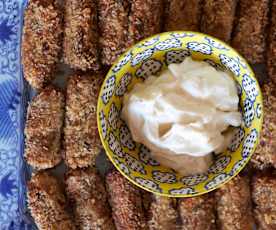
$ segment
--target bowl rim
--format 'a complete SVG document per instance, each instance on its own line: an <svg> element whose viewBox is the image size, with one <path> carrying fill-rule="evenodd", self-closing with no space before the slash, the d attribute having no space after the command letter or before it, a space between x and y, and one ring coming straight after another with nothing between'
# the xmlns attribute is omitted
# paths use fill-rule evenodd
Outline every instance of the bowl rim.
<svg viewBox="0 0 276 230"><path fill-rule="evenodd" d="M134 48L139 44L141 44L146 41L152 39L156 37L161 37L166 36L173 33L192 33L198 36L204 37L208 37L222 44L227 48L236 52L239 57L244 62L246 66L252 74L250 77L256 82L256 85L259 95L261 107L263 108L263 98L261 88L253 70L245 58L234 48L229 45L223 41L213 36L199 32L191 31L185 31L178 30L174 31L171 31L159 33L145 38L139 41L131 46L124 52L119 56L109 69L107 73L104 78L104 80L101 85L97 102L97 107L96 111L97 115L97 125L99 136L105 152L109 159L113 165L128 181L142 189L157 195L166 197L183 198L194 197L206 194L210 192L220 188L223 186L239 174L245 167L249 162L257 147L259 145L263 122L264 117L264 113L263 109L262 110L258 130L259 134L257 138L256 143L249 156L246 160L244 164L224 181L213 187L213 188L202 191L195 194L169 194L152 190L138 183L132 178L128 175L123 172L122 170L116 163L109 152L107 144L102 135L100 131L101 128L99 111L100 113L100 101L101 97L100 96L108 76L112 73L112 69L125 57L128 52ZM233 76L235 74L232 72Z"/></svg>

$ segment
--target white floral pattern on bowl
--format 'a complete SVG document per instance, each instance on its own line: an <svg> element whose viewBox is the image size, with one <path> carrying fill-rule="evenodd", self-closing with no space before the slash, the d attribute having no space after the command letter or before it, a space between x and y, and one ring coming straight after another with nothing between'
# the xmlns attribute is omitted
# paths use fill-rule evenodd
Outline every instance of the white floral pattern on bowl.
<svg viewBox="0 0 276 230"><path fill-rule="evenodd" d="M184 197L198 195L208 192L217 188L229 180L239 172L249 160L256 146L262 122L262 100L259 87L253 73L248 65L238 53L226 44L216 39L203 34L192 32L168 32L145 39L126 52L110 70L103 84L98 103L98 126L103 145L109 157L116 167L127 178L135 184L145 189L153 192L159 194L176 197ZM205 175L196 175L184 177L178 173L171 169L163 166L151 158L149 150L144 146L133 141L130 132L119 116L122 105L123 94L130 90L137 82L141 82L151 75L157 75L171 63L179 63L184 60L188 55L194 59L206 62L219 70L227 70L232 73L237 85L240 99L240 106L243 116L244 121L241 127L236 132L234 138L228 147L228 150L216 156L214 162ZM102 129L102 119L103 115L109 119L109 129ZM127 63L124 61L130 52L132 56ZM123 64L118 71L118 65L123 62L126 64ZM115 88L119 93L112 94Z"/></svg>

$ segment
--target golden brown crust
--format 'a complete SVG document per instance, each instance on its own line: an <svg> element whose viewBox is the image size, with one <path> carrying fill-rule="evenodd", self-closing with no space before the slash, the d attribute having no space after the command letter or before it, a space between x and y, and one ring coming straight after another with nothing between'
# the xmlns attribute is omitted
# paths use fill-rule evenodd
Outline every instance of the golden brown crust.
<svg viewBox="0 0 276 230"><path fill-rule="evenodd" d="M195 197L187 198L182 198L179 200L179 204L178 206L182 224L180 229L185 230L211 230L215 229L215 204L213 194L206 194L208 195L203 195Z"/></svg>
<svg viewBox="0 0 276 230"><path fill-rule="evenodd" d="M53 167L57 165L62 159L60 151L60 146L61 130L63 125L64 111L64 97L63 93L51 86L49 86L42 90L33 100L28 108L27 118L25 130L26 141L25 156L26 159L29 164L37 169L44 169Z"/></svg>
<svg viewBox="0 0 276 230"><path fill-rule="evenodd" d="M263 230L269 230L276 229L276 179L275 181L276 176L275 172L273 173L258 173L253 176L252 183L252 193L253 201L256 205L254 209L254 216L256 220L258 228L258 229Z"/></svg>
<svg viewBox="0 0 276 230"><path fill-rule="evenodd" d="M268 43L267 64L268 74L271 80L276 84L276 0L273 0L271 6L271 12L269 32Z"/></svg>
<svg viewBox="0 0 276 230"><path fill-rule="evenodd" d="M207 34L211 35L220 39L226 42L230 41L233 24L235 16L235 12L237 3L237 0L205 0L203 8L203 15L201 21L201 31Z"/></svg>
<svg viewBox="0 0 276 230"><path fill-rule="evenodd" d="M130 4L130 0L99 0L98 4L99 16L100 41L102 52L101 57L102 63L106 65L110 65L126 50L128 41L128 18L130 10L131 5Z"/></svg>
<svg viewBox="0 0 276 230"><path fill-rule="evenodd" d="M106 182L109 195L109 198L113 213L113 217L117 230L133 229L134 230L146 230L147 227L143 210L142 205L142 201L141 194L138 188L133 185L126 179L117 171L114 171L109 173L106 177Z"/></svg>
<svg viewBox="0 0 276 230"><path fill-rule="evenodd" d="M74 230L76 229L70 216L66 211L66 202L65 197L57 179L52 176L47 172L44 171L32 176L32 177L28 184L28 205L32 215L37 225L40 230L58 230L62 229L70 230Z"/></svg>
<svg viewBox="0 0 276 230"><path fill-rule="evenodd" d="M129 17L129 34L130 38L129 41L129 45L133 45L136 42L160 32L161 30L161 18L163 11L163 0L134 0L136 1L132 1L131 9L131 13Z"/></svg>
<svg viewBox="0 0 276 230"><path fill-rule="evenodd" d="M36 89L40 89L53 79L57 63L59 60L61 51L62 31L62 13L58 5L56 0L30 0L24 16L24 24L22 42L22 60L24 75L25 79L29 82L32 87Z"/></svg>
<svg viewBox="0 0 276 230"><path fill-rule="evenodd" d="M248 178L237 176L234 178L215 192L215 195L217 207L217 220L219 229L228 230L253 230L254 222L252 214L252 209L250 189Z"/></svg>
<svg viewBox="0 0 276 230"><path fill-rule="evenodd" d="M64 59L65 63L69 64L72 68L79 69L84 71L89 69L98 70L100 66L99 64L98 41L99 38L98 33L97 6L95 0L65 0L65 26L64 49Z"/></svg>
<svg viewBox="0 0 276 230"><path fill-rule="evenodd" d="M153 198L149 208L148 217L148 225L150 230L166 230L171 229L169 230L177 229L177 222L178 214L174 206L175 202L174 202L173 198L165 197L160 196L151 194Z"/></svg>
<svg viewBox="0 0 276 230"><path fill-rule="evenodd" d="M80 169L69 171L66 181L66 187L67 195L70 200L70 204L72 205L76 223L78 229L85 230L116 230L112 218L111 213L111 209L108 204L107 195L104 184L100 177L95 170L96 169L88 168L86 169Z"/></svg>
<svg viewBox="0 0 276 230"><path fill-rule="evenodd" d="M264 117L261 135L259 144L254 154L252 155L251 162L254 167L262 170L271 166L276 167L276 110L276 87L272 83L266 84L262 87L263 99L263 109Z"/></svg>
<svg viewBox="0 0 276 230"><path fill-rule="evenodd" d="M102 81L102 75L91 75L87 74L85 75L77 75L71 76L68 82L67 91L65 121L64 135L65 159L66 164L71 168L84 167L91 165L95 165L95 159L101 148L101 143L98 132L97 126L96 111L98 95Z"/></svg>
<svg viewBox="0 0 276 230"><path fill-rule="evenodd" d="M268 6L269 0L240 0L238 8L239 12L237 21L232 42L232 46L246 58L251 64L262 63L264 62L265 40L265 31L268 19Z"/></svg>
<svg viewBox="0 0 276 230"><path fill-rule="evenodd" d="M165 31L174 31L178 30L195 31L199 31L200 20L201 10L201 4L202 0L166 0L165 11L165 23L164 21L165 26L164 27Z"/></svg>

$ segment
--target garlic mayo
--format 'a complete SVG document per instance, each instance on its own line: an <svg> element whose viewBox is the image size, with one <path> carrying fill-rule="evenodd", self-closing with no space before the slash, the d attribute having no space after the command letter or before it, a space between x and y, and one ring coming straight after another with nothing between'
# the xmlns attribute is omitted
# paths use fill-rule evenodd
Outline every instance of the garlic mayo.
<svg viewBox="0 0 276 230"><path fill-rule="evenodd" d="M215 68L204 62L195 61L190 58L186 58L182 63L169 65L167 70L162 72L159 77L151 76L142 83L136 84L132 90L124 96L122 113L122 117L126 122L133 137L134 141L142 143L148 147L151 151L152 156L162 164L172 168L184 175L206 172L212 161L212 152L219 152L223 151L229 142L229 132L226 132L229 126L239 127L241 123L241 115L238 111L238 104L239 100L235 83L231 75L227 72L217 71Z"/></svg>

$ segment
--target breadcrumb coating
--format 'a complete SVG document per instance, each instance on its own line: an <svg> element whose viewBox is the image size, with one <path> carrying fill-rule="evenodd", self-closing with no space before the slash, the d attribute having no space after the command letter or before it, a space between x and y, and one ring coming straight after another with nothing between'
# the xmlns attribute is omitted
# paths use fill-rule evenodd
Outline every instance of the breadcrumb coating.
<svg viewBox="0 0 276 230"><path fill-rule="evenodd" d="M268 19L268 13L269 5L268 7L269 0L240 0L237 8L239 11L236 25L232 42L232 46L239 52L252 64L260 63L264 63L265 41L265 30L267 25Z"/></svg>
<svg viewBox="0 0 276 230"><path fill-rule="evenodd" d="M265 172L267 173L257 173L253 176L252 181L252 193L253 201L255 205L254 212L254 216L257 223L258 229L263 230L269 230L276 229L276 179L275 181L276 176L275 172L271 173Z"/></svg>
<svg viewBox="0 0 276 230"><path fill-rule="evenodd" d="M113 216L117 230L133 229L138 230L144 230L148 229L145 218L144 211L142 205L142 201L141 194L139 189L133 185L126 179L117 171L107 173L106 180L107 188L109 195L109 200L112 208Z"/></svg>
<svg viewBox="0 0 276 230"><path fill-rule="evenodd" d="M230 41L235 16L235 12L237 3L237 0L205 0L204 3L203 10L203 14L201 22L201 31L204 33L211 35L220 39L226 42Z"/></svg>
<svg viewBox="0 0 276 230"><path fill-rule="evenodd" d="M99 21L100 37L100 43L102 52L101 53L101 59L102 63L106 65L110 65L126 50L128 43L128 25L129 17L131 6L131 0L98 0Z"/></svg>
<svg viewBox="0 0 276 230"><path fill-rule="evenodd" d="M101 147L101 141L98 132L96 114L97 101L100 88L102 82L102 78L101 74L87 74L79 75L77 74L69 78L67 88L65 120L64 137L65 159L66 164L71 168L80 168L95 165L96 157L100 151Z"/></svg>
<svg viewBox="0 0 276 230"><path fill-rule="evenodd" d="M177 229L177 225L178 213L176 209L175 208L175 203L173 198L165 197L152 194L152 201L150 205L150 208L148 212L148 225L150 230L166 230L171 229L169 230Z"/></svg>
<svg viewBox="0 0 276 230"><path fill-rule="evenodd" d="M64 96L62 92L52 86L49 86L44 89L36 96L34 98L28 108L26 124L25 131L25 144L26 142L25 151L25 157L28 163L35 168L39 170L53 167L60 163L62 157L60 152L60 148L61 130L63 125L64 113Z"/></svg>
<svg viewBox="0 0 276 230"><path fill-rule="evenodd" d="M264 117L261 135L259 144L256 149L255 153L252 155L251 162L254 167L262 170L271 166L276 167L276 110L276 85L269 83L271 84L266 84L262 87L263 101L263 111Z"/></svg>
<svg viewBox="0 0 276 230"><path fill-rule="evenodd" d="M67 174L66 183L66 187L67 195L73 208L76 224L80 230L115 230L115 228L111 214L111 209L108 204L107 195L105 188L105 184L100 177L93 168L89 168L83 169L72 170Z"/></svg>
<svg viewBox="0 0 276 230"><path fill-rule="evenodd" d="M180 214L182 224L180 229L185 230L211 230L215 229L215 204L213 194L205 194L207 195L203 195L189 198L181 198L179 201L178 207Z"/></svg>
<svg viewBox="0 0 276 230"><path fill-rule="evenodd" d="M129 37L130 35L129 42L129 46L130 46L141 40L145 38L153 35L160 32L161 30L161 18L163 11L163 0L134 0L136 1L132 1L131 10L131 12L129 18Z"/></svg>
<svg viewBox="0 0 276 230"><path fill-rule="evenodd" d="M22 60L24 75L25 78L33 88L38 89L42 88L53 79L57 64L60 57L62 44L62 34L63 30L62 25L62 20L63 16L59 6L58 5L56 0L30 0L25 11L22 44Z"/></svg>
<svg viewBox="0 0 276 230"><path fill-rule="evenodd" d="M85 71L90 69L97 70L100 68L99 57L99 43L97 11L97 4L95 0L65 0L65 26L64 49L64 59L65 63L69 64L72 68L81 70Z"/></svg>
<svg viewBox="0 0 276 230"><path fill-rule="evenodd" d="M271 80L276 84L276 0L272 0L271 7L270 28L269 26L268 48L267 57L267 64L268 74Z"/></svg>
<svg viewBox="0 0 276 230"><path fill-rule="evenodd" d="M190 31L199 31L200 22L202 6L201 7L202 0L166 0L165 3L164 27L165 31L175 31L179 30Z"/></svg>
<svg viewBox="0 0 276 230"><path fill-rule="evenodd" d="M215 194L217 210L217 222L219 229L226 230L249 230L253 229L254 225L254 220L252 214L252 209L250 189L249 182L248 178L237 176L230 181L217 190L216 190Z"/></svg>
<svg viewBox="0 0 276 230"><path fill-rule="evenodd" d="M70 216L67 212L66 203L65 197L58 181L55 177L51 176L48 172L44 171L33 175L31 179L28 184L28 190L27 194L28 198L28 206L35 221L39 230L76 230L75 226Z"/></svg>

